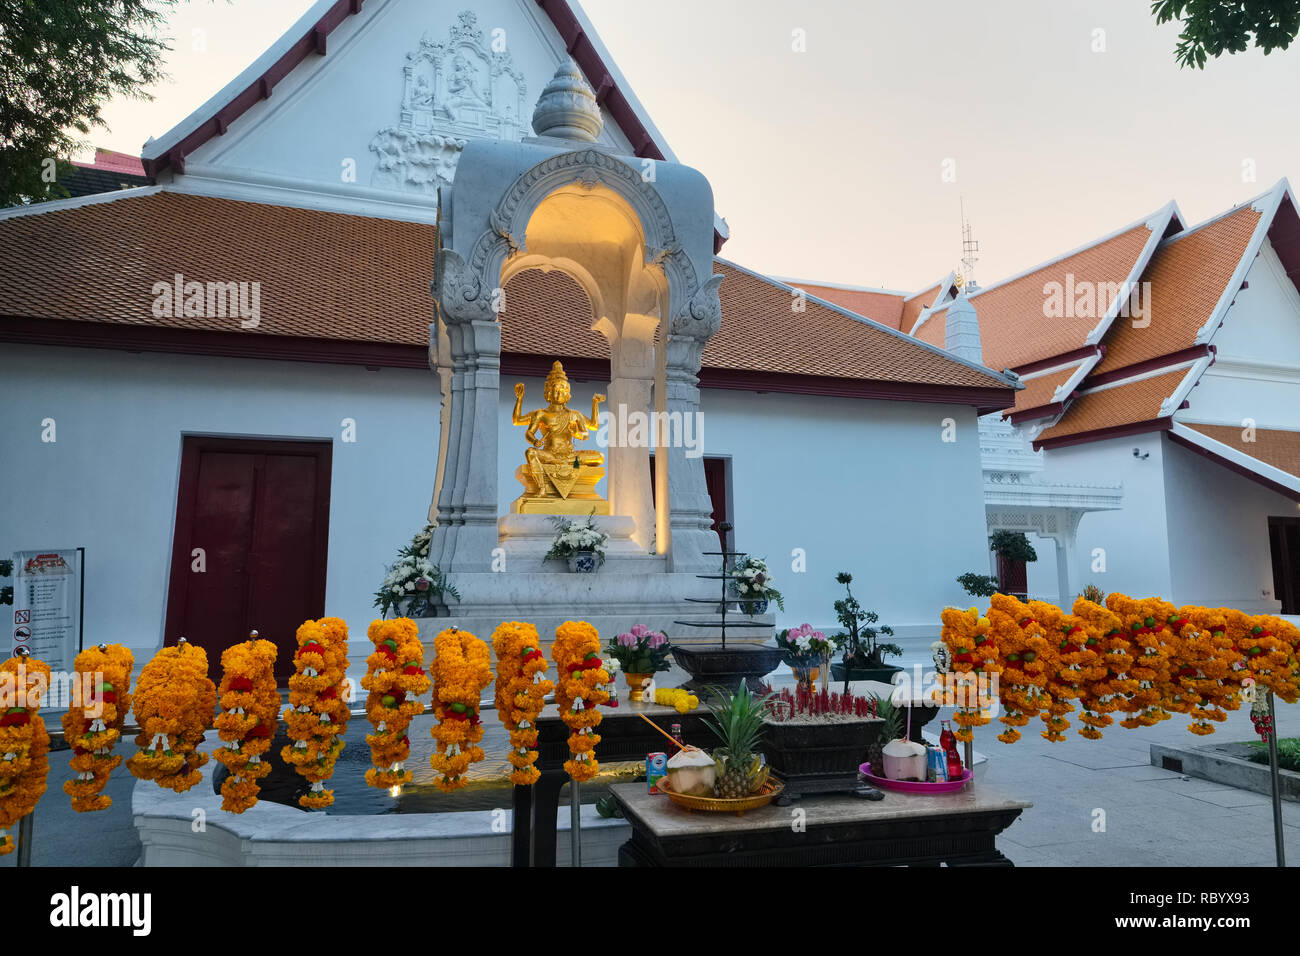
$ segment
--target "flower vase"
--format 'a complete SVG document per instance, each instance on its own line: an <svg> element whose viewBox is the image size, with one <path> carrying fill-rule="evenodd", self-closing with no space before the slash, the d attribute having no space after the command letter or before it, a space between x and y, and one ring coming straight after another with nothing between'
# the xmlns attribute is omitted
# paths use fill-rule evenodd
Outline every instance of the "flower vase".
<svg viewBox="0 0 1300 956"><path fill-rule="evenodd" d="M760 599L750 599L742 601L741 604L745 612L749 616L758 616L766 613L769 606L769 599L764 598Z"/></svg>
<svg viewBox="0 0 1300 956"><path fill-rule="evenodd" d="M579 551L567 555L567 563L570 571L576 573L592 573L596 570L598 563L597 554L593 551Z"/></svg>
<svg viewBox="0 0 1300 956"><path fill-rule="evenodd" d="M791 668L795 677L797 685L811 694L814 690L814 686L818 680L820 668L816 666L810 666L792 665Z"/></svg>
<svg viewBox="0 0 1300 956"><path fill-rule="evenodd" d="M653 681L653 673L635 674L624 672L624 678L629 688L629 703L649 703L654 702L648 698L646 689L644 689L646 682Z"/></svg>

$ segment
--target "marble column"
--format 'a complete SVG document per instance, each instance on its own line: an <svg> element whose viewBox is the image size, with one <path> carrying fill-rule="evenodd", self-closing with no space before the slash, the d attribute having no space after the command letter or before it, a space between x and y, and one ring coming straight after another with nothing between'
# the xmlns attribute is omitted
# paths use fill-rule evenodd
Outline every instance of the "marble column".
<svg viewBox="0 0 1300 956"><path fill-rule="evenodd" d="M689 458L683 441L656 448L656 459L667 462L659 475L666 477L669 508L668 542L659 546L668 553L670 571L702 571L716 566L719 559L703 556L703 552L719 550L718 536L712 530L712 505L706 485L702 458L698 447ZM655 405L672 420L680 421L684 431L688 419L694 420L700 412L700 393L698 379L704 345L721 325L721 308L718 292L723 277L715 274L705 281L682 306L674 311L666 341L664 395Z"/></svg>

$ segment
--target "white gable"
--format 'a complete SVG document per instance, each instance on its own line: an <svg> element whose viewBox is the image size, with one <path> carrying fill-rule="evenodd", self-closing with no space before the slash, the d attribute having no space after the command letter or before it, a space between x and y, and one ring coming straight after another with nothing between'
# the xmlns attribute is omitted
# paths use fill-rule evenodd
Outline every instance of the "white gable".
<svg viewBox="0 0 1300 956"><path fill-rule="evenodd" d="M226 180L322 192L345 198L349 192L372 199L371 189L402 192L418 207L432 204L439 184L451 181L463 144L477 138L517 140L532 135L531 116L536 99L566 53L561 36L534 0L367 0L359 14L347 17L328 35L326 56L311 53L263 99L187 156L176 186L216 191L210 184ZM188 120L144 150L146 157L162 155L260 76L333 5L322 0L271 50ZM602 142L627 153L633 148L607 110Z"/></svg>

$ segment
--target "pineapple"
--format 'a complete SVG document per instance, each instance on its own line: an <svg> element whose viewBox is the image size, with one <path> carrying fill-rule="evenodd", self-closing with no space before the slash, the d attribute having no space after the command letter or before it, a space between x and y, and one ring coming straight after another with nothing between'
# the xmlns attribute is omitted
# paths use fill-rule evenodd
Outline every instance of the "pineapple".
<svg viewBox="0 0 1300 956"><path fill-rule="evenodd" d="M867 758L874 776L884 776L883 748L902 734L903 709L894 706L889 698L876 696L877 716L883 720L878 733L869 746Z"/></svg>
<svg viewBox="0 0 1300 956"><path fill-rule="evenodd" d="M756 751L762 736L765 708L771 696L755 697L743 681L734 694L720 688L715 689L708 705L713 719L705 718L704 723L723 744L712 752L719 772L714 794L723 798L738 798L747 796L759 789L765 780L763 759Z"/></svg>

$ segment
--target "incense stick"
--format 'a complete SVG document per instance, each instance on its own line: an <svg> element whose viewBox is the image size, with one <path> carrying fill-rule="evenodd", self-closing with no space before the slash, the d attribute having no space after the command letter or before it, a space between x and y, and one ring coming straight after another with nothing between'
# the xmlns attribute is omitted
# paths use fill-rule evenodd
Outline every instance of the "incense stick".
<svg viewBox="0 0 1300 956"><path fill-rule="evenodd" d="M644 720L658 732L664 736L680 749L686 749L687 746L678 741L652 721L643 713L638 713L639 717Z"/></svg>

